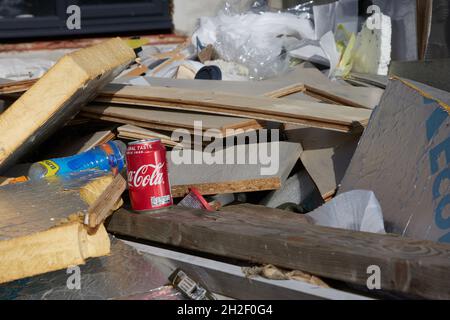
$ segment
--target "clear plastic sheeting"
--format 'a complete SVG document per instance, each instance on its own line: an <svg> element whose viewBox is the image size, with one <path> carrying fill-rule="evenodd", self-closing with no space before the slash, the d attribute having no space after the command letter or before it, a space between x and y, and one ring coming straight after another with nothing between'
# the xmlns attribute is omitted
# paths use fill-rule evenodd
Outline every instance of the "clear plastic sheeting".
<svg viewBox="0 0 450 320"><path fill-rule="evenodd" d="M329 67L328 76L332 76L339 63L340 59L340 55L336 46L335 38L333 33L329 30L319 41L313 40L303 40L300 47L290 52L289 55L294 58L297 58L319 64Z"/></svg>
<svg viewBox="0 0 450 320"><path fill-rule="evenodd" d="M0 78L3 78L18 81L24 80L35 79L39 78L42 76L54 65L55 61L41 58L29 58L25 59L15 58L0 58Z"/></svg>
<svg viewBox="0 0 450 320"><path fill-rule="evenodd" d="M312 218L315 224L323 226L350 230L384 234L385 232L383 216L381 206L372 191L356 190L339 195L331 201L307 215Z"/></svg>
<svg viewBox="0 0 450 320"><path fill-rule="evenodd" d="M237 13L232 4L228 2L226 8L215 17L201 17L198 30L192 35L192 43L199 48L212 44L221 59L234 62L242 65L249 69L249 78L259 80L272 77L288 70L290 60L287 53L299 46L300 41L304 39L314 39L314 33L313 22L308 19L309 14L305 13L298 15L291 12L274 12L262 11L256 12L251 10L244 13Z"/></svg>
<svg viewBox="0 0 450 320"><path fill-rule="evenodd" d="M258 13L263 11L267 11L269 8L265 0L256 0L258 1L250 0L229 0L225 2L222 11L229 15L234 15L243 13L249 11L254 13Z"/></svg>

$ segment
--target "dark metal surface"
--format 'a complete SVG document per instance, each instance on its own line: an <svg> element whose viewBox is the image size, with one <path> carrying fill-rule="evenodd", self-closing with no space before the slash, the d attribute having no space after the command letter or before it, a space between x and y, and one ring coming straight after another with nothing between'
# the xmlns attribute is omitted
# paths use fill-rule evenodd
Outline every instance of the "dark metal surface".
<svg viewBox="0 0 450 320"><path fill-rule="evenodd" d="M38 1L23 0L2 11L4 18L0 18L0 40L15 40L21 38L64 36L125 32L131 32L172 29L172 25L168 0L118 1L114 0L98 1L67 0L49 1L45 5L29 5L29 3ZM79 5L81 9L81 29L69 30L66 25L66 21L70 15L65 12L70 5ZM33 16L16 18L16 16L25 14Z"/></svg>

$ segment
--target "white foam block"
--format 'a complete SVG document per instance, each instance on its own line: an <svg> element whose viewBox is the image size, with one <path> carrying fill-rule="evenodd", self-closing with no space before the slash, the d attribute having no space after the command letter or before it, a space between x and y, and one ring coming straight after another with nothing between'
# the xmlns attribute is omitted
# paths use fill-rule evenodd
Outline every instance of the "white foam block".
<svg viewBox="0 0 450 320"><path fill-rule="evenodd" d="M390 17L377 13L368 18L361 31L357 37L354 54L353 71L357 72L381 75L388 75L388 69L391 59L391 48L392 26Z"/></svg>

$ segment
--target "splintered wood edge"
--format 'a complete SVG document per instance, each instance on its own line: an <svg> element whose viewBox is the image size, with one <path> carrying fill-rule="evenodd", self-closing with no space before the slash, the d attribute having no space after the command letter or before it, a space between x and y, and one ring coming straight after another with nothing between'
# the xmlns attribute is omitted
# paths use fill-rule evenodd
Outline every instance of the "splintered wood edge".
<svg viewBox="0 0 450 320"><path fill-rule="evenodd" d="M285 87L266 93L263 96L271 98L282 98L288 96L292 94L303 92L306 90L305 85L302 83L297 83L299 84L295 84Z"/></svg>
<svg viewBox="0 0 450 320"><path fill-rule="evenodd" d="M92 206L107 188L113 181L114 177L110 175L97 178L91 181L79 189L81 199L85 202L90 206Z"/></svg>
<svg viewBox="0 0 450 320"><path fill-rule="evenodd" d="M14 81L8 82L1 84L0 85L0 94L4 94L19 93L23 92L27 90L36 82L37 82L37 79L29 79L31 80Z"/></svg>
<svg viewBox="0 0 450 320"><path fill-rule="evenodd" d="M312 97L317 98L325 102L338 105L345 105L357 108L366 109L370 110L373 109L366 106L365 106L354 101L332 93L318 89L312 86L306 85L305 86L305 94L306 94Z"/></svg>
<svg viewBox="0 0 450 320"><path fill-rule="evenodd" d="M84 224L88 225L92 228L96 227L114 211L118 209L123 203L121 196L126 188L126 181L120 174L114 177L110 175L98 178L90 182L81 188L80 189L80 198L90 206L84 217Z"/></svg>
<svg viewBox="0 0 450 320"><path fill-rule="evenodd" d="M124 178L120 174L119 173L99 196L96 200L90 207L86 216L87 218L87 223L91 228L95 228L105 220L114 211L120 208L123 204L121 196L126 189L127 184Z"/></svg>
<svg viewBox="0 0 450 320"><path fill-rule="evenodd" d="M183 129L189 131L190 135L194 135L193 126L173 126L156 123L130 119L107 116L86 112L81 112L79 115L83 117L96 120L100 120L125 125L130 125L135 126L146 129L153 130L158 130L172 132L179 129ZM207 134L209 129L216 129L220 131L224 138L234 136L250 131L255 131L261 129L263 129L266 125L264 121L258 121L250 119L249 120L251 123L248 125L240 127L238 125L234 126L227 126L220 128L204 128L203 133L205 137L211 136Z"/></svg>
<svg viewBox="0 0 450 320"><path fill-rule="evenodd" d="M276 190L281 187L281 179L278 177L271 177L269 178L253 179L234 181L223 182L213 183L209 183L186 185L171 186L172 196L176 198L185 196L189 192L188 189L194 187L203 195L209 195L229 193L250 192L261 191Z"/></svg>
<svg viewBox="0 0 450 320"><path fill-rule="evenodd" d="M331 122L323 119L315 119L307 116L301 117L286 115L279 115L262 113L251 111L245 111L226 108L220 108L216 107L212 108L198 105L194 105L182 103L169 103L157 101L147 101L144 99L134 98L134 99L102 95L101 95L96 98L96 102L105 102L115 104L134 105L143 106L151 108L164 108L176 110L186 110L204 113L241 117L258 120L274 122L307 125L313 127L343 132L354 132L355 127L361 126L363 129L368 119L359 120L348 123ZM336 105L337 109L340 106Z"/></svg>

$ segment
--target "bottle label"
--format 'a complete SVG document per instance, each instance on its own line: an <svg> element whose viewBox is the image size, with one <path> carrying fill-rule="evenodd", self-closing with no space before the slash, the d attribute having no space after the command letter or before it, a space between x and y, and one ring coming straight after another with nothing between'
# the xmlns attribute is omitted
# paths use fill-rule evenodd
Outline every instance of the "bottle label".
<svg viewBox="0 0 450 320"><path fill-rule="evenodd" d="M44 161L38 162L47 169L47 171L45 175L45 177L56 175L59 170L60 170L60 166L55 162L50 160L46 160Z"/></svg>

